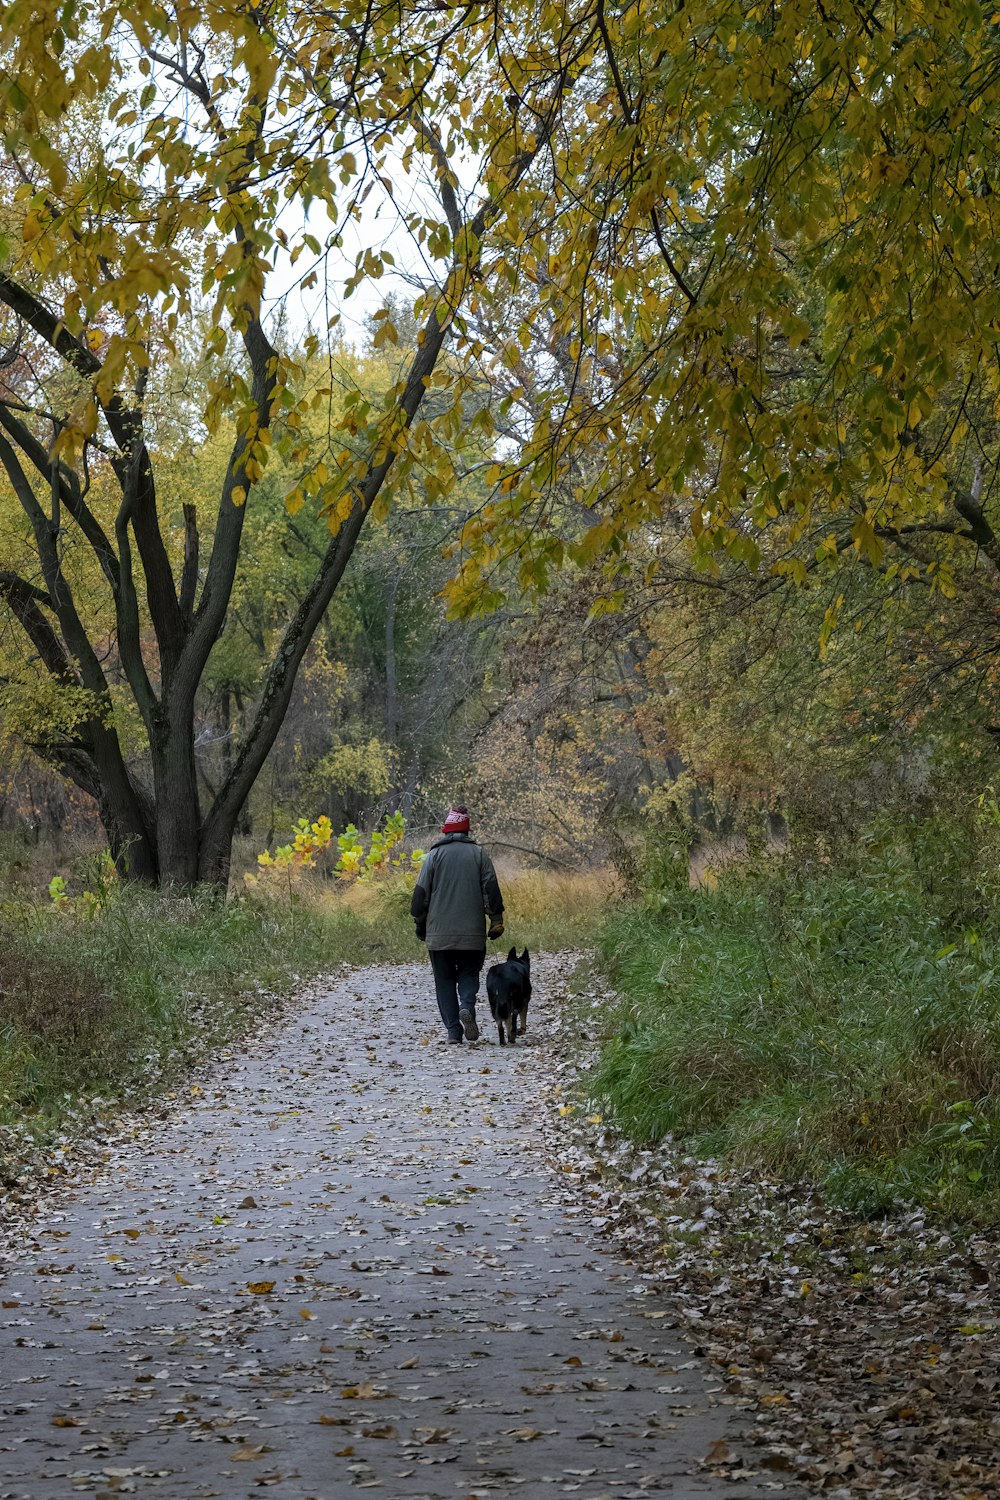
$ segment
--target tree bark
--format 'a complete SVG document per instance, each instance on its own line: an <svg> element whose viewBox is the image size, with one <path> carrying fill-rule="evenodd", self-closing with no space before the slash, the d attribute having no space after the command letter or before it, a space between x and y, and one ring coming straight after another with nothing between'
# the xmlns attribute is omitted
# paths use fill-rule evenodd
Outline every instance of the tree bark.
<svg viewBox="0 0 1000 1500"><path fill-rule="evenodd" d="M93 728L95 744L93 757L97 783L94 793L101 821L108 837L109 848L120 876L149 885L157 885L161 879L156 840L148 797L135 785L123 762L116 735L102 724Z"/></svg>
<svg viewBox="0 0 1000 1500"><path fill-rule="evenodd" d="M185 697L179 703L167 704L158 717L152 744L156 814L156 840L160 884L178 888L191 887L199 881L199 849L201 821L194 736L193 706Z"/></svg>

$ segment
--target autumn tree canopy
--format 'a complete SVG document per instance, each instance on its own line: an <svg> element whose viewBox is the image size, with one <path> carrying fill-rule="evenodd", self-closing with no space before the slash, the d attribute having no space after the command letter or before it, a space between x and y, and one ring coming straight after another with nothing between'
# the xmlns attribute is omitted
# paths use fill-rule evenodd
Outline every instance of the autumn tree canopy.
<svg viewBox="0 0 1000 1500"><path fill-rule="evenodd" d="M1000 26L993 8L967 0L903 0L899 3L644 0L618 9L582 7L598 26L598 52L587 82L567 105L561 155L508 262L515 265L525 320L498 352L511 369L522 363L534 326L547 329L549 367L561 378L533 387L535 410L515 465L496 473L496 501L473 545L454 597L469 602L492 566L491 546L517 552L528 581L568 555L583 563L602 556L620 571L632 544L671 513L692 533L699 562L713 568L723 556L804 577L852 558L918 571L948 592L956 556L968 551L1000 565L1000 542L994 529L1000 297L997 193ZM589 511L591 524L567 531L550 520L561 481ZM900 540L929 545L915 556L885 553ZM581 476L580 450L600 453L602 462Z"/></svg>
<svg viewBox="0 0 1000 1500"><path fill-rule="evenodd" d="M141 2L129 7L24 3L5 7L0 32L0 112L4 135L0 310L4 366L0 405L0 463L22 514L27 563L0 570L0 592L32 658L61 699L62 712L39 719L34 744L97 798L115 855L135 876L174 883L226 880L234 821L280 727L304 651L341 579L366 517L404 484L418 459L424 493L443 493L451 482L450 448L463 426L463 382L438 362L482 259L482 245L509 212L508 201L551 136L563 96L582 64L573 29L556 28L516 77L531 128L471 115L476 81L504 47L491 13L400 7L218 4L174 7ZM334 406L330 389L305 380L303 366L276 337L267 290L276 274L315 286L350 225L370 223L377 197L422 251L425 291L418 304L419 338L408 364L379 407L358 390ZM285 501L290 512L316 505L328 519L331 538L276 647L251 721L209 806L200 807L193 728L195 698L224 622L239 569L247 506L275 450L295 473ZM190 424L227 437L228 457L211 511L164 498L156 431L157 390L164 366L194 335L209 372ZM141 720L153 780L147 786L124 751L116 696L123 692ZM393 255L364 244L346 288L381 274ZM85 550L100 572L104 604L79 596L78 556ZM320 354L340 314L327 304L321 327L305 338L305 358ZM436 383L444 389L433 431L417 417ZM323 442L304 432L306 415L327 411ZM461 191L453 157L475 165L474 186ZM388 317L380 339L396 337Z"/></svg>
<svg viewBox="0 0 1000 1500"><path fill-rule="evenodd" d="M457 448L477 441L490 456L482 501L461 521L448 600L457 612L485 611L569 561L607 574L593 609L621 607L638 568L648 584L665 562L664 538L687 533L697 568L736 564L801 583L860 559L893 578L952 594L958 570L1000 566L994 511L998 369L997 119L1000 33L992 11L970 0L899 0L895 3L642 0L610 12L602 0L505 6L211 3L202 7L10 4L1 21L0 460L20 521L3 525L0 596L25 645L24 687L41 704L32 743L97 798L117 855L144 879L225 881L234 822L281 724L305 650L339 584L367 517L417 482L427 503L447 502L456 484ZM200 805L193 715L242 568L245 519L263 474L280 459L289 514L309 505L326 517L331 537L273 650L252 714L213 795ZM415 346L382 401L313 379L348 293L394 266L404 242L407 274L421 282ZM191 431L226 443L226 463L210 508L172 492L161 398L165 368L195 351L203 375L184 412ZM309 333L282 336L274 303L291 285L313 299ZM399 337L387 302L374 342L391 347ZM337 282L336 258L357 243L356 263ZM150 782L123 735L141 738ZM821 629L836 624L836 592Z"/></svg>

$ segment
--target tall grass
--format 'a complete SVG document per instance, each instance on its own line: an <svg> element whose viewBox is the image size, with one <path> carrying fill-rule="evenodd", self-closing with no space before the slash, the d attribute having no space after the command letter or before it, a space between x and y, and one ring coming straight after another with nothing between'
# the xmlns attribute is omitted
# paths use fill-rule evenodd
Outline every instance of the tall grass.
<svg viewBox="0 0 1000 1500"><path fill-rule="evenodd" d="M506 952L511 945L537 952L556 952L592 946L607 908L612 887L610 874L604 869L590 871L553 873L537 870L501 870L499 877L505 904L503 936L496 942L496 951ZM344 917L345 913L387 932L396 957L425 955L425 947L414 939L409 911L413 880L402 876L382 881L345 885L315 882L303 888L304 898L316 913Z"/></svg>
<svg viewBox="0 0 1000 1500"><path fill-rule="evenodd" d="M647 1143L671 1132L701 1151L790 1178L822 1183L833 1200L852 1209L873 1213L902 1198L987 1217L1000 1216L1000 935L990 881L978 881L969 844L953 851L962 868L957 884L947 880L947 850L934 857L912 829L872 843L841 864L778 862L758 871L725 870L715 888L666 892L611 917L600 936L600 954L622 998L595 1074L593 1088L631 1137Z"/></svg>
<svg viewBox="0 0 1000 1500"><path fill-rule="evenodd" d="M341 965L421 959L427 952L414 934L409 908L412 881L402 877L350 887L305 877L291 890L280 887L224 902L206 891L179 897L101 883L86 862L70 878L71 893L89 883L99 899L58 908L32 894L23 879L9 884L0 905L0 1184L17 1176L31 1151L107 1104L153 1092L213 1046L232 1038L267 1007L269 995L288 994L300 980ZM504 883L509 908L504 940L535 948L574 947L598 926L605 886L598 875L550 880L531 873L510 875Z"/></svg>

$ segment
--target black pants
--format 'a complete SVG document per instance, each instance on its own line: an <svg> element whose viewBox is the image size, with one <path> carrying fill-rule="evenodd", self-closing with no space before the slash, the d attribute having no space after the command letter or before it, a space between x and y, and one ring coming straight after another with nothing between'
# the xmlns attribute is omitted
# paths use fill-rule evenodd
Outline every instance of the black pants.
<svg viewBox="0 0 1000 1500"><path fill-rule="evenodd" d="M429 954L435 985L436 996L442 1020L451 1037L462 1038L463 1030L459 1018L459 1008L465 1008L474 1011L479 987L479 978L485 959L485 951L453 950L431 950Z"/></svg>

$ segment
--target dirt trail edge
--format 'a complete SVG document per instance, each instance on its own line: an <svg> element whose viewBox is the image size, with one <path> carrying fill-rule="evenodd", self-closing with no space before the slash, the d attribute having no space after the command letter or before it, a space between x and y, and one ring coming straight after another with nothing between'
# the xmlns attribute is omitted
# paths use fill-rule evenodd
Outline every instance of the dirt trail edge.
<svg viewBox="0 0 1000 1500"><path fill-rule="evenodd" d="M424 966L357 970L312 989L267 1032L202 1074L169 1119L119 1144L89 1179L48 1201L0 1290L0 1496L5 1500L62 1500L63 1496L248 1497L265 1488L284 1500L326 1500L370 1487L409 1500L466 1500L512 1489L522 1496L628 1497L664 1493L676 1500L754 1500L790 1486L713 1473L712 1460L731 1455L734 1412L720 1401L720 1380L672 1327L672 1309L565 1216L544 1144L546 1026L567 964L551 959L539 964L527 1046L500 1049L486 1023L479 1045L444 1046Z"/></svg>

